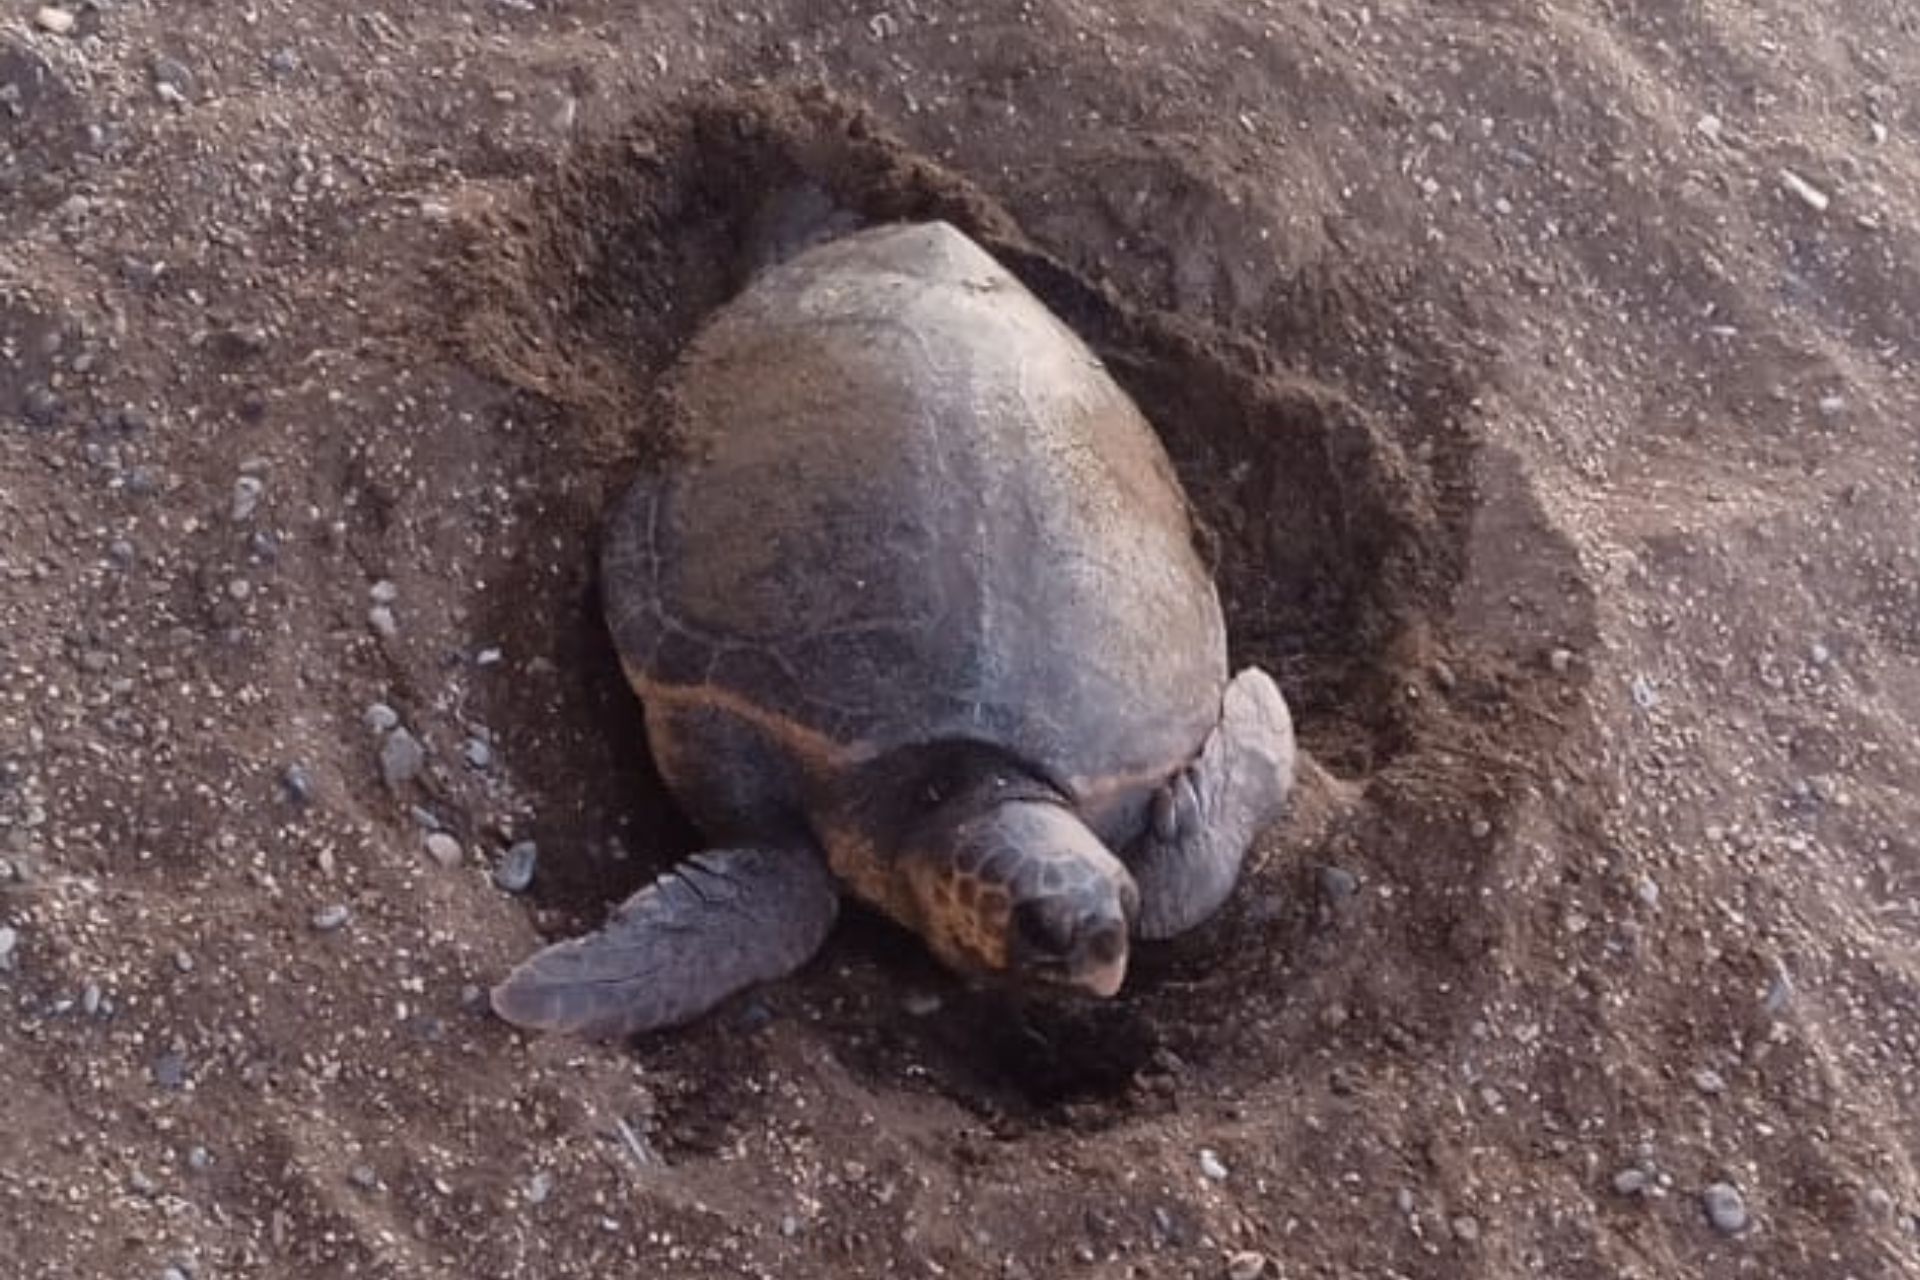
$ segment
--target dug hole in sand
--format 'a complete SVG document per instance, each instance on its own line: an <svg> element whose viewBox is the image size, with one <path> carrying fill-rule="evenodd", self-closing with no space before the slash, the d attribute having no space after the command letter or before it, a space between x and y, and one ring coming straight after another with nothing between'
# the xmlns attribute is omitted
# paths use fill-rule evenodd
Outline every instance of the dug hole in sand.
<svg viewBox="0 0 1920 1280"><path fill-rule="evenodd" d="M534 898L572 932L698 842L658 816L671 807L636 756L633 704L599 628L592 566L599 511L636 466L672 466L672 408L652 396L650 379L754 268L769 202L795 187L823 193L855 221L943 217L979 239L1088 340L1162 433L1195 505L1228 611L1235 663L1258 663L1281 678L1311 758L1290 822L1268 834L1226 916L1190 940L1144 951L1120 1002L1022 1010L966 991L934 970L912 937L856 915L802 979L758 991L714 1020L650 1046L701 1083L666 1113L669 1150L682 1108L699 1118L740 1086L719 1064L793 1020L831 1033L831 1058L851 1089L924 1093L1007 1138L1047 1129L1123 1131L1176 1108L1187 1072L1296 1073L1367 1025L1404 1053L1457 1034L1489 976L1480 966L1503 928L1493 887L1512 872L1500 838L1526 801L1540 801L1557 745L1582 721L1581 674L1554 655L1591 642L1591 599L1569 551L1541 518L1517 462L1479 446L1475 397L1480 356L1416 321L1408 283L1383 277L1329 285L1299 300L1323 344L1342 330L1384 339L1368 359L1395 370L1391 397L1367 389L1363 375L1290 368L1272 346L1136 305L1036 246L988 196L876 130L867 114L827 95L700 98L645 117L577 157L528 201L481 223L461 269L463 341L482 367L548 404L534 486L573 498L527 531L530 545L563 545L579 558L572 574L541 558L480 594L483 628L514 652L540 654L574 693L563 711L537 683L495 682L485 720L630 744L625 755L548 754L523 775L534 812L604 814L636 856L605 860L606 832L562 827Z"/></svg>

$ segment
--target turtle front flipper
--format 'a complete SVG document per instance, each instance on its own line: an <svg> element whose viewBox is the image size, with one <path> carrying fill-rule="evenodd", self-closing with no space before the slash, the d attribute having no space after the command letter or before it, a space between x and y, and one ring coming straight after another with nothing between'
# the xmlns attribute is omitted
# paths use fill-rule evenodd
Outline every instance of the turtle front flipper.
<svg viewBox="0 0 1920 1280"><path fill-rule="evenodd" d="M1219 909L1234 888L1247 849L1261 829L1281 814L1294 782L1296 750L1291 717L1279 689L1264 671L1247 667L1230 682L1224 695L1221 717L1195 761L1155 794L1147 828L1125 856L1142 896L1135 934L1149 940L1168 938L1196 926Z"/></svg>
<svg viewBox="0 0 1920 1280"><path fill-rule="evenodd" d="M490 992L492 1007L501 1018L522 1027L609 1039L690 1022L741 989L794 972L816 953L832 928L838 909L838 889L821 857L813 849L741 847L705 851L683 862L625 901L600 931L546 947L523 962Z"/></svg>

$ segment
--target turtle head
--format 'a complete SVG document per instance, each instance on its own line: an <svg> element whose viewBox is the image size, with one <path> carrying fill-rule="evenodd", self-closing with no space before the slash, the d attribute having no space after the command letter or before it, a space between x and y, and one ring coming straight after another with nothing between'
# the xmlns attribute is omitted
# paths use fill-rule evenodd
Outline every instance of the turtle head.
<svg viewBox="0 0 1920 1280"><path fill-rule="evenodd" d="M1126 975L1130 933L1139 909L1139 892L1128 870L1077 817L1060 804L1044 799L977 796L949 806L902 851L900 868L914 902L920 930L931 950L948 966L1015 985L1067 987L1106 997L1117 993Z"/></svg>

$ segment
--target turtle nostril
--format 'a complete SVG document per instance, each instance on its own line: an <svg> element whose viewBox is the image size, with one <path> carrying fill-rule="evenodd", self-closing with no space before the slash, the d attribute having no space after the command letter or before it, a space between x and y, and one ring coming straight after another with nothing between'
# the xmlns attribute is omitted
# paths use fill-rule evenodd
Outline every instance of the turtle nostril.
<svg viewBox="0 0 1920 1280"><path fill-rule="evenodd" d="M1052 899L1019 903L1013 914L1013 923L1019 939L1032 954L1053 958L1064 958L1072 948L1074 931L1071 915Z"/></svg>
<svg viewBox="0 0 1920 1280"><path fill-rule="evenodd" d="M1103 966L1113 964L1125 953L1128 931L1123 923L1114 922L1099 926L1085 941L1085 954L1092 963Z"/></svg>

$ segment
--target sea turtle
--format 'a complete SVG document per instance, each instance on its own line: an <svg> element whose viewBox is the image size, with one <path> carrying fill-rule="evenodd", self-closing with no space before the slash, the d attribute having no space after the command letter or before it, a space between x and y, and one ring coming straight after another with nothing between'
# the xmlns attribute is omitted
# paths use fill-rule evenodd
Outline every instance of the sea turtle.
<svg viewBox="0 0 1920 1280"><path fill-rule="evenodd" d="M818 951L834 922L843 888L919 934L938 958L963 974L1112 996L1124 980L1131 938L1165 939L1209 917L1230 894L1251 839L1282 810L1295 779L1290 712L1273 680L1255 667L1231 676L1220 599L1194 544L1187 500L1156 433L1086 345L971 238L937 221L873 226L804 249L763 269L697 335L669 377L687 447L679 461L641 476L611 510L600 563L607 620L663 779L711 844L627 900L600 931L539 950L491 991L493 1009L519 1026L611 1037L688 1022L743 988L792 972Z"/></svg>

